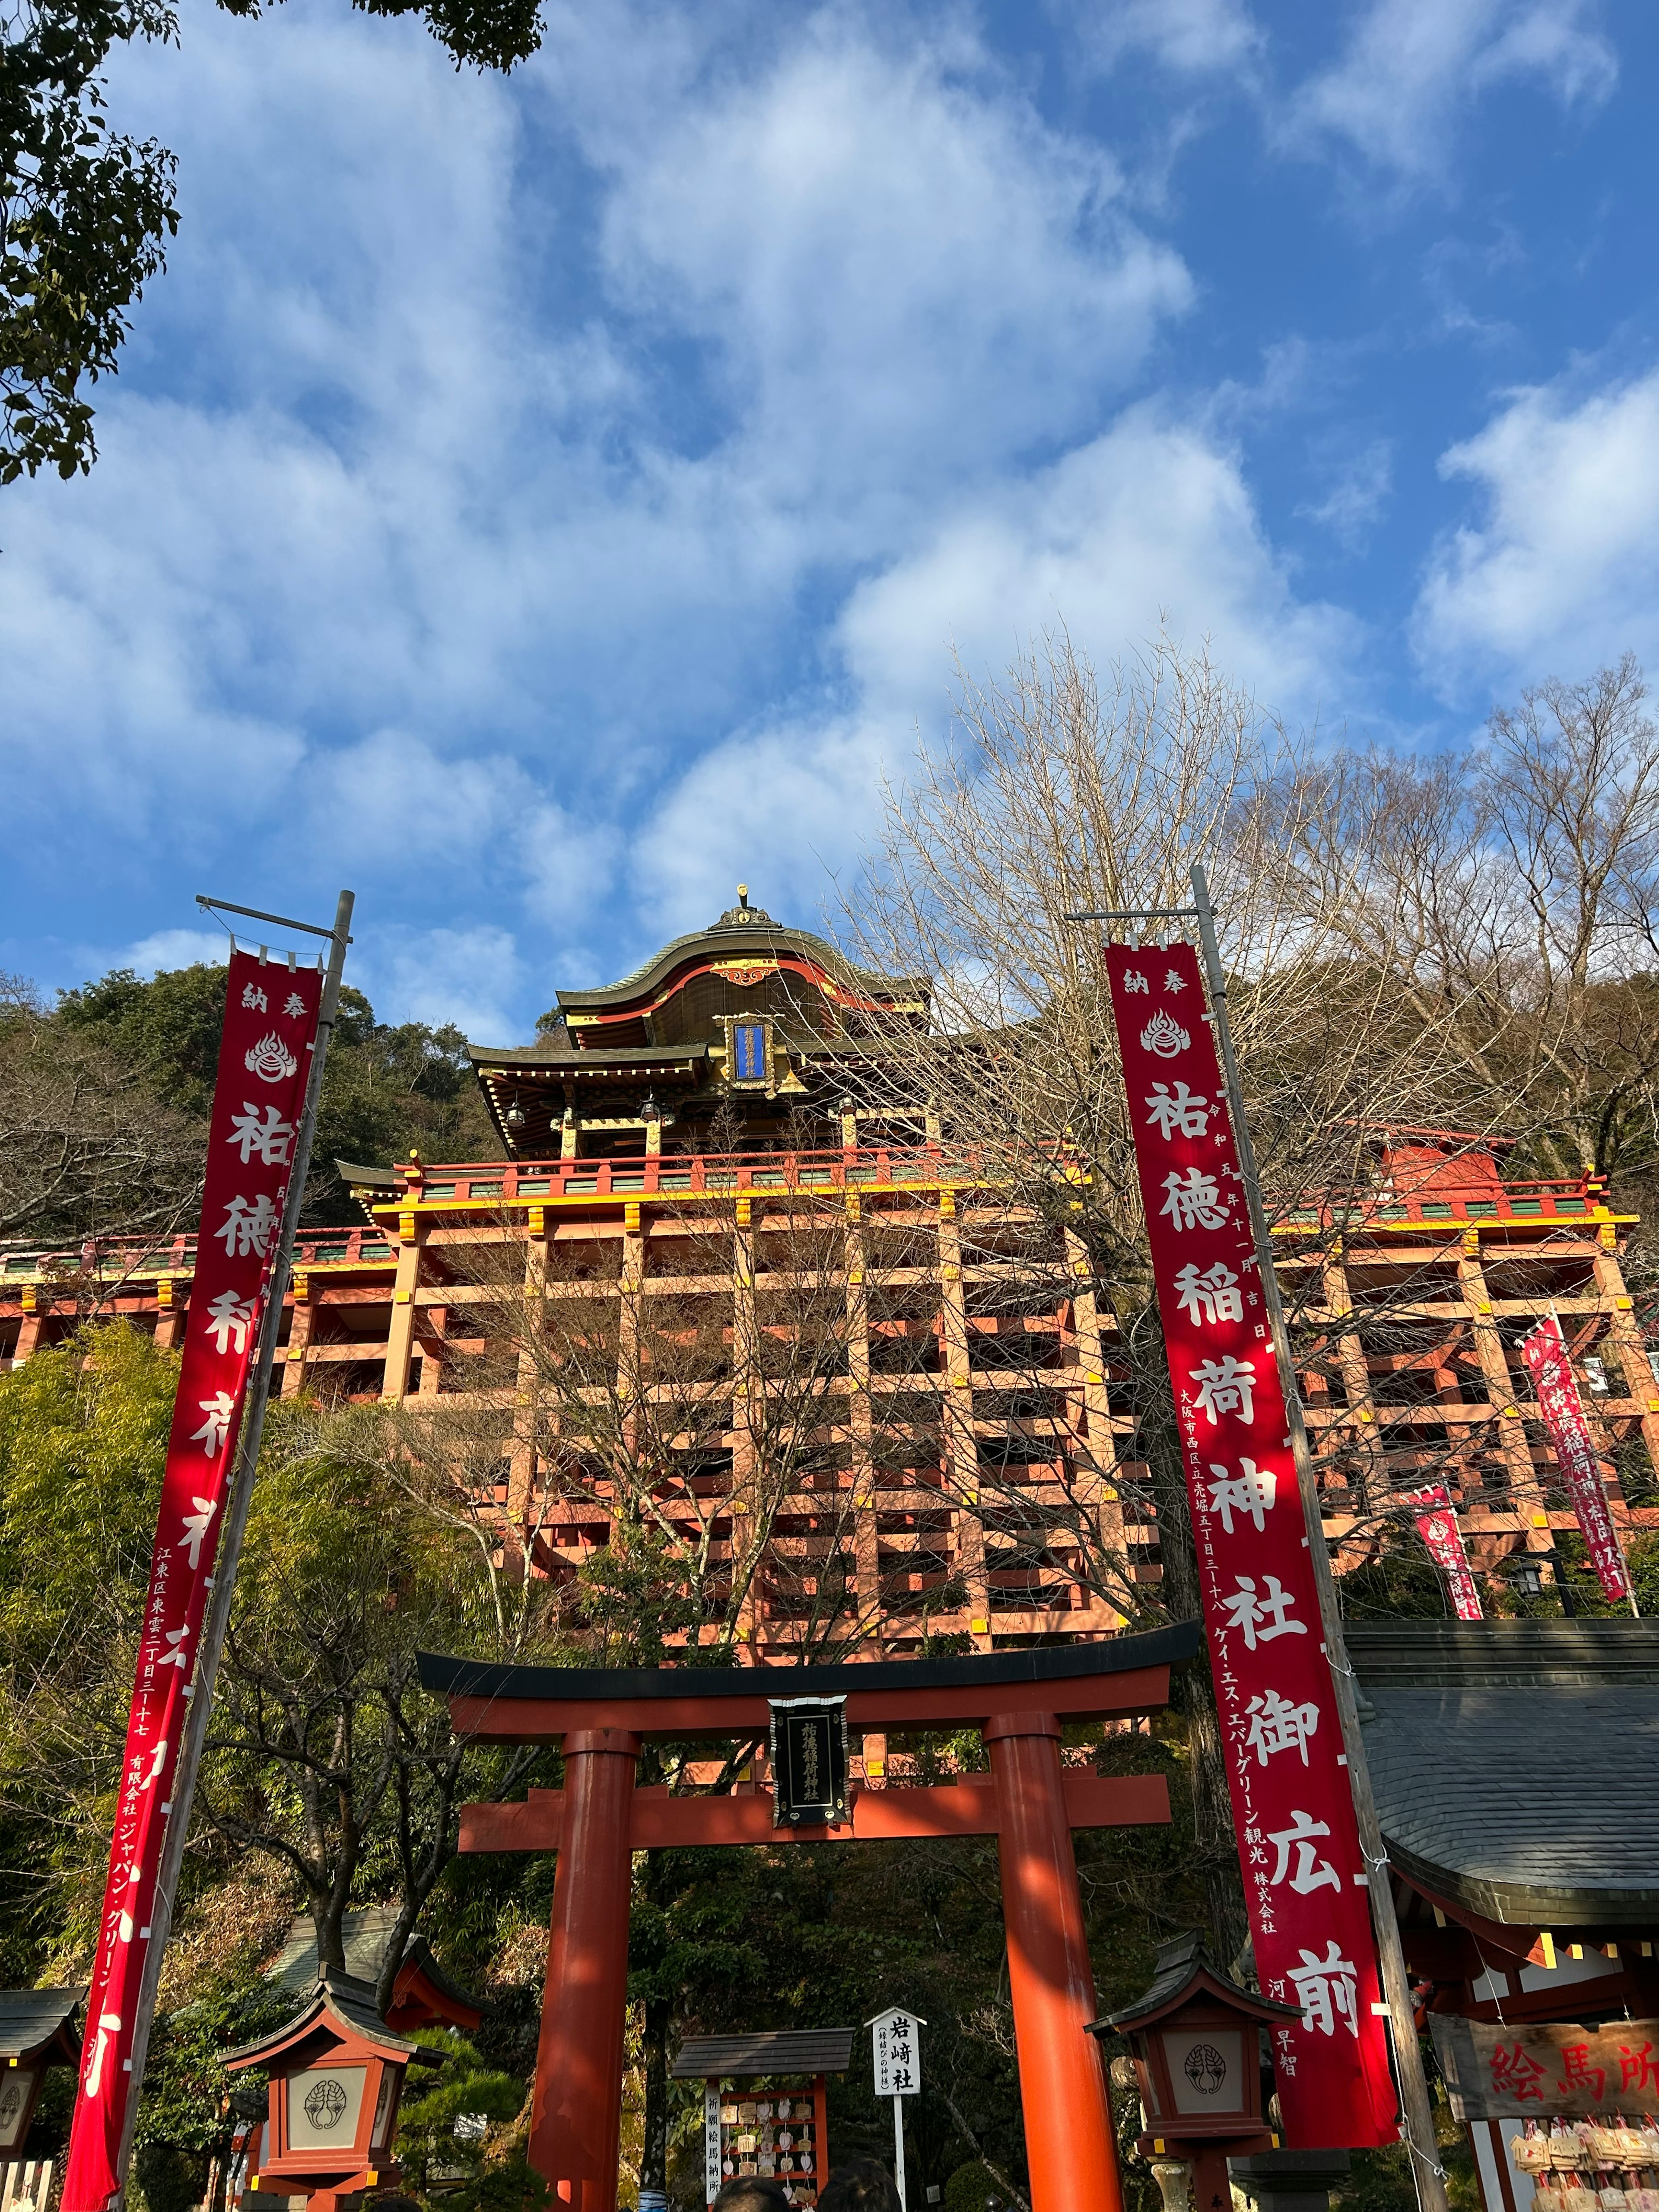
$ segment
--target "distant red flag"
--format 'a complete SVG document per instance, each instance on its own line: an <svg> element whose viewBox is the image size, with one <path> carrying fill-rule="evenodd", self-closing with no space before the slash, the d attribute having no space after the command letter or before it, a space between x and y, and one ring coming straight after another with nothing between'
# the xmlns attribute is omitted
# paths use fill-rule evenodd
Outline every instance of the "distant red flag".
<svg viewBox="0 0 1659 2212"><path fill-rule="evenodd" d="M1194 946L1179 944L1142 951L1109 945L1105 955L1190 1499L1206 1628L1224 1735L1231 1796L1258 1975L1264 1995L1301 2008L1302 2021L1271 2031L1287 2142L1292 2148L1376 2146L1398 2141L1397 2105L1383 2030L1378 1964L1337 1698L1322 1632L1320 1606L1235 1137Z"/></svg>
<svg viewBox="0 0 1659 2212"><path fill-rule="evenodd" d="M168 1818L188 1819L189 1806L173 1806L172 1793L200 1633L219 1544L221 1516L273 1265L317 1028L323 977L317 969L295 969L239 951L232 952L193 1283L139 1650L64 2190L61 2212L102 2212L120 2185L117 2163L133 2085L130 2061L146 1954L151 1938L158 1868Z"/></svg>
<svg viewBox="0 0 1659 2212"><path fill-rule="evenodd" d="M1532 1376L1547 1432L1573 1502L1576 1515L1605 1597L1613 1603L1626 1601L1630 1595L1626 1565L1608 1506L1599 1458L1559 1321L1552 1315L1525 1338L1520 1349Z"/></svg>
<svg viewBox="0 0 1659 2212"><path fill-rule="evenodd" d="M1436 1484L1399 1494L1400 1502L1413 1508L1416 1527L1433 1561L1445 1576L1457 1618L1479 1620L1484 1617L1478 1587L1469 1565L1462 1534L1450 1497L1444 1486Z"/></svg>

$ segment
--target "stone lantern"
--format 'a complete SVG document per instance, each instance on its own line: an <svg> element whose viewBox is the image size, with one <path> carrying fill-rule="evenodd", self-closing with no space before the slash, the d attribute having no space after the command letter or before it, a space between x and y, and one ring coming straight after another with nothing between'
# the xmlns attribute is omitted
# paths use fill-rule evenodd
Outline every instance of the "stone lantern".
<svg viewBox="0 0 1659 2212"><path fill-rule="evenodd" d="M1230 2212L1231 2202L1227 2159L1269 2150L1275 2142L1264 2112L1261 2027L1301 2017L1297 2008L1262 1998L1228 1980L1209 1957L1200 1936L1190 1934L1159 1948L1155 1981L1137 2002L1095 2023L1091 2033L1121 2033L1128 2040L1147 2128L1136 2148L1153 2163L1170 2212L1190 2192L1192 2212ZM1189 2174L1159 2172L1159 2163L1184 2163Z"/></svg>
<svg viewBox="0 0 1659 2212"><path fill-rule="evenodd" d="M409 2065L437 2066L446 2057L393 2033L376 2012L372 1986L325 1966L309 2000L294 2018L268 2036L226 2053L224 2063L230 2072L257 2067L268 2069L267 2112L257 2159L250 2156L250 2189L283 2196L305 2195L310 2212L336 2212L339 2199L398 2180L392 2153L404 2075Z"/></svg>

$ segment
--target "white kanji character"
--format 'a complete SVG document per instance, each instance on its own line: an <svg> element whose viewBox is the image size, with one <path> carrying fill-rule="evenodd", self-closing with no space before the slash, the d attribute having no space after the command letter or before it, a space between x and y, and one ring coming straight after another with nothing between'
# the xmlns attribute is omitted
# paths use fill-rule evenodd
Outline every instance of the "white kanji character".
<svg viewBox="0 0 1659 2212"><path fill-rule="evenodd" d="M1264 1512L1272 1510L1276 1504L1277 1474L1270 1470L1259 1470L1251 1458L1243 1457L1240 1463L1242 1472L1236 1477L1229 1475L1225 1465L1211 1462L1211 1474L1219 1479L1210 1484L1212 1510L1220 1515L1224 1533L1234 1534L1232 1514L1235 1509L1251 1516L1259 1533L1264 1531Z"/></svg>
<svg viewBox="0 0 1659 2212"><path fill-rule="evenodd" d="M191 1571L198 1570L201 1548L209 1527L217 1509L217 1501L196 1496L191 1499L197 1511L183 1516L183 1531L181 1540L186 1549L187 1563Z"/></svg>
<svg viewBox="0 0 1659 2212"><path fill-rule="evenodd" d="M1251 1698L1247 1710L1253 1717L1246 1742L1256 1752L1260 1765L1265 1767L1273 1755L1287 1749L1297 1749L1304 1767L1308 1765L1307 1744L1318 1728L1319 1712L1316 1704L1295 1705L1271 1689Z"/></svg>
<svg viewBox="0 0 1659 2212"><path fill-rule="evenodd" d="M190 1656L183 1647L190 1633L188 1625L166 1632L166 1640L173 1648L160 1656L157 1665L174 1665L183 1670L190 1665Z"/></svg>
<svg viewBox="0 0 1659 2212"><path fill-rule="evenodd" d="M1292 1825L1285 1830L1268 1832L1267 1839L1275 1846L1277 1856L1270 1881L1274 1887L1285 1882L1289 1875L1289 1887L1298 1894L1308 1894L1326 1885L1341 1891L1341 1881L1335 1869L1315 1852L1311 1838L1329 1837L1329 1824L1314 1820L1308 1813L1292 1808ZM1289 1873L1291 1850L1297 1855L1295 1874Z"/></svg>
<svg viewBox="0 0 1659 2212"><path fill-rule="evenodd" d="M1149 986L1146 975L1139 971L1126 970L1124 976L1124 989L1126 994L1148 994Z"/></svg>
<svg viewBox="0 0 1659 2212"><path fill-rule="evenodd" d="M1242 1630L1249 1650L1286 1633L1307 1633L1307 1624L1285 1618L1297 1601L1285 1591L1277 1576L1267 1575L1265 1594L1258 1595L1254 1577L1238 1575L1236 1589L1221 1601L1231 1616L1230 1626Z"/></svg>
<svg viewBox="0 0 1659 2212"><path fill-rule="evenodd" d="M191 1440L202 1442L205 1456L211 1458L222 1449L227 1439L229 1426L236 1410L236 1401L229 1391L221 1390L210 1398L198 1401L199 1408L208 1416L203 1426L192 1434Z"/></svg>
<svg viewBox="0 0 1659 2212"><path fill-rule="evenodd" d="M307 1011L305 1000L297 992L291 992L284 1004L283 1011L285 1015L296 1018L304 1017Z"/></svg>
<svg viewBox="0 0 1659 2212"><path fill-rule="evenodd" d="M1164 988L1175 993L1178 993L1186 988L1186 980L1176 969L1167 969L1164 980Z"/></svg>
<svg viewBox="0 0 1659 2212"><path fill-rule="evenodd" d="M264 1257L279 1219L270 1195L261 1192L252 1204L240 1194L230 1200L224 1221L216 1235L222 1239L228 1256L246 1255L251 1252Z"/></svg>
<svg viewBox="0 0 1659 2212"><path fill-rule="evenodd" d="M209 1303L207 1330L216 1340L216 1350L223 1354L234 1338L234 1350L238 1353L245 1352L255 1302L244 1298L233 1290L225 1290Z"/></svg>
<svg viewBox="0 0 1659 2212"><path fill-rule="evenodd" d="M275 1105L258 1106L252 1102L245 1102L242 1113L233 1115L231 1133L226 1139L227 1143L240 1147L240 1158L245 1165L255 1152L264 1165L287 1164L289 1158L289 1148L295 1133L293 1123L283 1118Z"/></svg>
<svg viewBox="0 0 1659 2212"><path fill-rule="evenodd" d="M241 999L241 1005L244 1008L264 1012L267 1011L267 997L263 990L250 981L245 988Z"/></svg>
<svg viewBox="0 0 1659 2212"><path fill-rule="evenodd" d="M1176 1080L1172 1095L1169 1085L1160 1082L1154 1085L1152 1093L1144 1101L1149 1110L1149 1125L1155 1124L1164 1139L1176 1133L1190 1138L1206 1135L1210 1114L1215 1109L1206 1095L1194 1092L1186 1083Z"/></svg>
<svg viewBox="0 0 1659 2212"><path fill-rule="evenodd" d="M1210 1358L1188 1372L1188 1379L1198 1387L1198 1404L1213 1425L1222 1413L1235 1413L1246 1424L1253 1425L1254 1362L1239 1360L1229 1353L1219 1359Z"/></svg>
<svg viewBox="0 0 1659 2212"><path fill-rule="evenodd" d="M89 2099L96 2097L100 2092L102 2069L106 2046L114 2034L118 2033L122 2027L121 2016L112 2012L105 2012L100 2014L92 2061L84 2085L83 2094Z"/></svg>
<svg viewBox="0 0 1659 2212"><path fill-rule="evenodd" d="M1303 2027L1332 2035L1340 2019L1358 2039L1357 1973L1354 1966L1340 1956L1336 1941L1331 1938L1324 1960L1305 1948L1301 1951L1302 1966L1291 1970L1288 1978L1294 1984L1303 2007Z"/></svg>
<svg viewBox="0 0 1659 2212"><path fill-rule="evenodd" d="M1173 1171L1163 1182L1167 1195L1159 1212L1169 1218L1178 1231L1198 1226L1214 1231L1226 1225L1228 1212L1222 1200L1217 1178L1194 1165L1182 1173Z"/></svg>
<svg viewBox="0 0 1659 2212"><path fill-rule="evenodd" d="M1237 1275L1219 1261L1200 1273L1196 1263L1189 1262L1175 1276L1175 1287L1179 1294L1178 1304L1199 1325L1243 1319L1243 1293Z"/></svg>

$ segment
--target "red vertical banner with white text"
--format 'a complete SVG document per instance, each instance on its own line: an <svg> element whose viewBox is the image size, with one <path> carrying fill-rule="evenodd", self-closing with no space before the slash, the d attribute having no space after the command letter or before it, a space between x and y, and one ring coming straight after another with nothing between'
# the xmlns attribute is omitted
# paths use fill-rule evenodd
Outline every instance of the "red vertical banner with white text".
<svg viewBox="0 0 1659 2212"><path fill-rule="evenodd" d="M1178 944L1159 949L1104 948L1185 1468L1206 1622L1257 1973L1264 1995L1301 2008L1301 2023L1273 2028L1275 2067L1288 2146L1299 2148L1376 2146L1400 2137L1364 1864L1281 1387L1231 1121L1194 946Z"/></svg>
<svg viewBox="0 0 1659 2212"><path fill-rule="evenodd" d="M317 1030L323 975L234 951L230 958L225 1018L210 1126L200 1231L125 1750L63 2197L63 2212L101 2212L121 2185L117 2166L128 2106L136 2088L129 2067L140 1990L152 1930L159 1863L168 1818L189 1819L189 1806L173 1802L173 1785L219 1540L221 1518L267 1292L278 1253L283 1206Z"/></svg>
<svg viewBox="0 0 1659 2212"><path fill-rule="evenodd" d="M1559 1321L1552 1315L1525 1338L1520 1349L1531 1375L1549 1439L1571 1495L1578 1524L1607 1601L1618 1603L1630 1596L1626 1565L1608 1505L1597 1451Z"/></svg>
<svg viewBox="0 0 1659 2212"><path fill-rule="evenodd" d="M1433 1562L1444 1576L1457 1619L1476 1620L1484 1618L1478 1587L1469 1565L1467 1550L1449 1493L1443 1485L1435 1484L1397 1494L1399 1502L1412 1509L1416 1527Z"/></svg>

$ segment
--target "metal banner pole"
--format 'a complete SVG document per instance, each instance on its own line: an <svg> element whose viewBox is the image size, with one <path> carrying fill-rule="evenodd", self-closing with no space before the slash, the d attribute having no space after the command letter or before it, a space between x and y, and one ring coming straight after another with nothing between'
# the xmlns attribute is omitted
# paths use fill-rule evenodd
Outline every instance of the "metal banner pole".
<svg viewBox="0 0 1659 2212"><path fill-rule="evenodd" d="M1191 872L1194 901L1221 1063L1229 1096L1265 1304L1279 1367L1308 1540L1320 1602L1322 1624L1335 1688L1361 1845L1369 1872L1369 1899L1390 2021L1394 2055L1418 2197L1425 2212L1449 2212L1444 2170L1437 2155L1434 2123L1389 1875L1388 1863L1366 1762L1351 1667L1347 1659L1310 1449L1228 1017L1225 981L1204 870L1195 864Z"/></svg>
<svg viewBox="0 0 1659 2212"><path fill-rule="evenodd" d="M171 1923L218 1665L228 1629L234 1580L251 1500L295 1238L308 1168L325 1061L337 1014L355 900L353 892L341 891L333 930L315 932L331 939L312 1061L276 1252L260 1324L258 1346L239 1436L236 1463L225 1506L222 1540L200 1642L187 1726L182 1739L159 1871L131 2058L133 2081L117 2163L123 2201L159 1978Z"/></svg>

